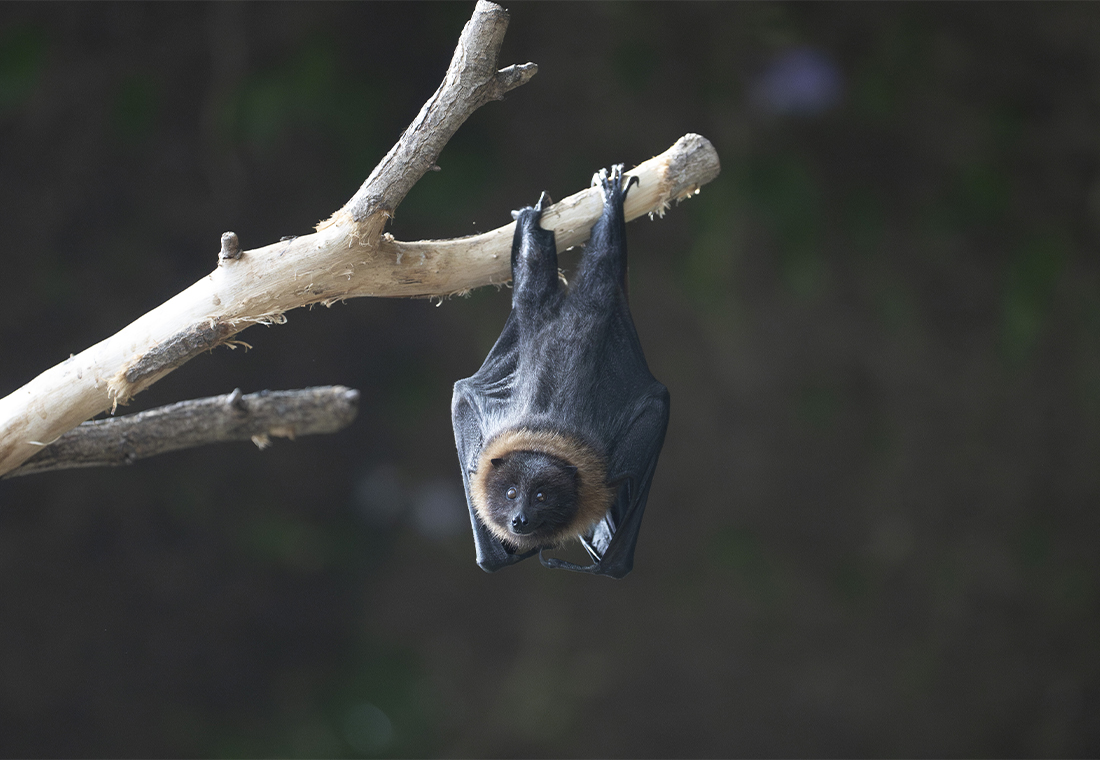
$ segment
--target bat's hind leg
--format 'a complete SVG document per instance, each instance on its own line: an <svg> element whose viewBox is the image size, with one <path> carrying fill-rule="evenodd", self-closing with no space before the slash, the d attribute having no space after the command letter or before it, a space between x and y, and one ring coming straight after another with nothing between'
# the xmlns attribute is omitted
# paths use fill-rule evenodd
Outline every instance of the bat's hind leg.
<svg viewBox="0 0 1100 760"><path fill-rule="evenodd" d="M540 302L549 296L559 291L558 268L555 237L553 231L541 228L540 222L543 210L553 202L544 191L535 206L511 212L516 223L511 254L511 262L513 282L513 306L528 301Z"/></svg>
<svg viewBox="0 0 1100 760"><path fill-rule="evenodd" d="M626 293L627 255L624 204L629 188L639 179L629 175L624 183L623 165L619 164L602 170L593 176L592 185L600 188L604 204L602 214L593 227L582 260L578 279L588 283L588 287L596 287L603 282L613 282Z"/></svg>

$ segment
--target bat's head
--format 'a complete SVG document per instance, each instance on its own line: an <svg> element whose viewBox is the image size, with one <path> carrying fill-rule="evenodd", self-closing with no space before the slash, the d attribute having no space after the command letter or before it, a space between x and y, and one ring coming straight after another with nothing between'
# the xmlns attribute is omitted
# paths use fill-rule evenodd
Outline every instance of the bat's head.
<svg viewBox="0 0 1100 760"><path fill-rule="evenodd" d="M479 521L498 540L520 553L542 548L557 547L587 532L606 515L614 499L615 491L606 482L606 466L602 457L580 440L555 430L533 430L519 428L506 431L490 440L479 455L477 468L470 473L471 505Z"/></svg>
<svg viewBox="0 0 1100 760"><path fill-rule="evenodd" d="M578 468L556 457L537 451L513 451L504 456L491 459L486 481L483 515L496 535L521 551L560 544L575 535L575 524L578 511Z"/></svg>

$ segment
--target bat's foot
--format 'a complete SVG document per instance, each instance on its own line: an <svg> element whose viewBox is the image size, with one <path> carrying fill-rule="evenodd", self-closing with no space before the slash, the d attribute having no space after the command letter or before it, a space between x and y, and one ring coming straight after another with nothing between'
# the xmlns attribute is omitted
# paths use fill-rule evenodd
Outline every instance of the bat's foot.
<svg viewBox="0 0 1100 760"><path fill-rule="evenodd" d="M600 188L602 199L605 204L611 199L621 202L625 200L628 191L631 186L639 182L637 176L629 175L625 187L623 181L623 164L616 164L609 169L602 169L592 177L592 185Z"/></svg>
<svg viewBox="0 0 1100 760"><path fill-rule="evenodd" d="M539 221L544 210L553 204L552 198L545 192L542 192L538 201L533 207L529 206L522 209L512 211L511 213L513 220L519 220L521 216L533 218L535 222Z"/></svg>

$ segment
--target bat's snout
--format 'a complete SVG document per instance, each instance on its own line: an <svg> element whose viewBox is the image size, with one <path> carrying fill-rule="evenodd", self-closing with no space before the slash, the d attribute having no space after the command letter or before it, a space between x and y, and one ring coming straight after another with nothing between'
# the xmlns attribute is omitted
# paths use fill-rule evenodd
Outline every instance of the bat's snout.
<svg viewBox="0 0 1100 760"><path fill-rule="evenodd" d="M521 509L514 514L511 521L511 531L517 535L528 535L532 533L536 530L537 526L536 522L528 515L526 511Z"/></svg>

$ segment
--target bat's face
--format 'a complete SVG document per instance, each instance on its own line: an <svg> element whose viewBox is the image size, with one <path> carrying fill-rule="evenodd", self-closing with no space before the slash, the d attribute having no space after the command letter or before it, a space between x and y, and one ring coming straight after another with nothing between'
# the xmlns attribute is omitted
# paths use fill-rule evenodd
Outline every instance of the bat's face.
<svg viewBox="0 0 1100 760"><path fill-rule="evenodd" d="M488 497L487 512L497 535L521 551L557 545L573 536L570 529L578 510L577 468L559 459L543 453L528 451L514 451L504 457L491 460L492 468L488 481Z"/></svg>

